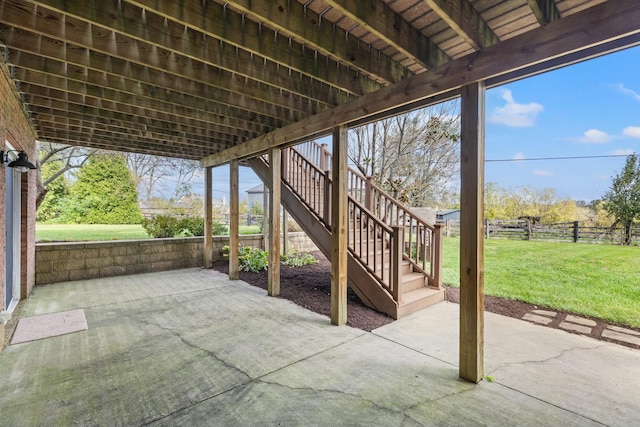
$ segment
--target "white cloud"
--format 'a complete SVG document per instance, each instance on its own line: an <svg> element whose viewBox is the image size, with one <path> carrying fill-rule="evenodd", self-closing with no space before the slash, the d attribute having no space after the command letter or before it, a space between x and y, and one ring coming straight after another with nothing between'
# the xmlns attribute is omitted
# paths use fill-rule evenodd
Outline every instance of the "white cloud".
<svg viewBox="0 0 640 427"><path fill-rule="evenodd" d="M536 176L553 176L554 174L553 172L544 170L537 170L537 169L533 171L533 174Z"/></svg>
<svg viewBox="0 0 640 427"><path fill-rule="evenodd" d="M634 138L640 138L640 127L638 126L629 126L625 128L624 127L623 134L626 136Z"/></svg>
<svg viewBox="0 0 640 427"><path fill-rule="evenodd" d="M617 149L611 152L610 151L610 155L623 156L627 156L633 154L634 154L635 150L633 149Z"/></svg>
<svg viewBox="0 0 640 427"><path fill-rule="evenodd" d="M543 106L534 102L527 104L520 104L514 101L512 92L508 89L504 89L502 93L502 97L506 102L505 106L496 108L493 113L489 118L489 121L493 123L501 124L512 127L533 127L536 116L543 110Z"/></svg>
<svg viewBox="0 0 640 427"><path fill-rule="evenodd" d="M585 132L583 137L579 138L579 142L585 143L600 144L607 143L611 141L612 137L605 132L601 131L597 129L590 129Z"/></svg>
<svg viewBox="0 0 640 427"><path fill-rule="evenodd" d="M526 158L524 154L525 153L519 152L512 157L512 160L519 161L524 160Z"/></svg>
<svg viewBox="0 0 640 427"><path fill-rule="evenodd" d="M615 86L618 91L631 97L638 101L640 101L640 94L631 89L626 88L623 84L620 83L615 85Z"/></svg>

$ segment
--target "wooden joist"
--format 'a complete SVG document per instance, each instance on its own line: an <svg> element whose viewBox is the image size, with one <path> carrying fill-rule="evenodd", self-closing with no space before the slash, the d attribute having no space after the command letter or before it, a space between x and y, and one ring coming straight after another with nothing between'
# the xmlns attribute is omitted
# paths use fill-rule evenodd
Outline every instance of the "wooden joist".
<svg viewBox="0 0 640 427"><path fill-rule="evenodd" d="M458 90L465 84L492 79L495 85L500 83L500 76L510 76L510 73L570 54L575 62L581 54L590 55L588 48L640 33L640 11L635 0L621 0L616 2L606 2L516 37L500 42L475 53L384 88L355 100L291 125L276 130L270 133L201 159L201 165L206 166L227 163L230 159L250 157L265 151L270 147L292 145L314 136L326 134L336 126L348 124L395 109L405 105L416 106L416 102L423 101L425 105L429 103L429 99L448 92Z"/></svg>

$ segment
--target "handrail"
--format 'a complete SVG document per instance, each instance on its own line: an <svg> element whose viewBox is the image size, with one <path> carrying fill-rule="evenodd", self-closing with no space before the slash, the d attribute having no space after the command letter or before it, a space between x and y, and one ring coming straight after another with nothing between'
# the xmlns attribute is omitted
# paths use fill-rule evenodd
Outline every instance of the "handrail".
<svg viewBox="0 0 640 427"><path fill-rule="evenodd" d="M349 196L363 204L373 215L381 220L389 227L400 226L405 227L405 239L403 253L403 258L428 277L430 285L439 288L441 284L439 271L442 257L438 255L439 248L436 247L435 243L441 244L441 237L442 229L436 225L430 225L412 212L401 203L374 183L371 177L367 178L358 171L349 166L348 171L348 180ZM329 168L332 163L331 154L326 148L326 144L321 145L314 141L303 143L300 147L308 155L307 160L311 162L320 162L324 166Z"/></svg>
<svg viewBox="0 0 640 427"><path fill-rule="evenodd" d="M380 220L357 200L349 195L348 200L349 223L348 248L354 257L378 283L392 295L396 301L400 299L400 268L398 264L402 259L401 252L396 257L391 253L394 234L399 232ZM331 229L330 213L331 191L331 178L326 172L322 171L304 155L291 148L282 149L282 180L301 201L327 228Z"/></svg>
<svg viewBox="0 0 640 427"><path fill-rule="evenodd" d="M326 192L328 178L326 173L318 168L308 159L296 150L289 147L281 150L282 160L282 178L312 213L314 213L325 225L330 226L328 219L330 210L325 196Z"/></svg>
<svg viewBox="0 0 640 427"><path fill-rule="evenodd" d="M404 260L413 265L414 269L422 272L427 277L430 286L439 288L441 284L441 242L442 230L440 226L431 226L419 218L397 201L355 170L349 168L348 221L348 248L351 254L382 287L391 294L395 301L401 302L401 265ZM315 143L305 143L301 153L296 146L282 149L282 180L308 209L330 230L331 176L328 169L321 169L331 165L331 157L326 148Z"/></svg>

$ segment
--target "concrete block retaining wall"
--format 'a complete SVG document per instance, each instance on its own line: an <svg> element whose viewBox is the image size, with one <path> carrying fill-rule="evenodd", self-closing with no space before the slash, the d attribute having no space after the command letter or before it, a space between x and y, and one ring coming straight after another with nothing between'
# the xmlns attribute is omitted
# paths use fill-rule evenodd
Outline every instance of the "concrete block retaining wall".
<svg viewBox="0 0 640 427"><path fill-rule="evenodd" d="M59 243L37 243L36 248L36 284L40 285L68 281L170 270L203 266L203 257L204 241L202 237L193 237L189 238L149 239L143 240ZM318 250L305 233L289 233L289 248L304 251ZM263 235L240 235L240 246L263 247ZM214 260L222 259L222 248L228 244L228 236L214 236Z"/></svg>

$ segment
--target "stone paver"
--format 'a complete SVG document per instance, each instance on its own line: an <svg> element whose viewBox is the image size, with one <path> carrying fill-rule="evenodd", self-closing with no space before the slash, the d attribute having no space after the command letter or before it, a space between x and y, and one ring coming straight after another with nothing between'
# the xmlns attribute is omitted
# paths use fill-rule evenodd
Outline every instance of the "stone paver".
<svg viewBox="0 0 640 427"><path fill-rule="evenodd" d="M621 327L613 325L608 325L607 328L608 329L630 335L632 335L640 337L640 332L634 330Z"/></svg>
<svg viewBox="0 0 640 427"><path fill-rule="evenodd" d="M553 321L553 319L548 317L537 315L538 314L526 313L521 319L525 320L540 324L547 325Z"/></svg>
<svg viewBox="0 0 640 427"><path fill-rule="evenodd" d="M539 315L550 317L556 317L557 315L557 313L553 311L547 310L538 309L534 309L533 311L532 309L532 313Z"/></svg>
<svg viewBox="0 0 640 427"><path fill-rule="evenodd" d="M565 321L566 321L583 325L592 327L598 325L596 324L598 323L593 320L573 315L568 314L565 319Z"/></svg>
<svg viewBox="0 0 640 427"><path fill-rule="evenodd" d="M626 342L634 344L640 346L640 337L635 336L606 329L602 333L603 337Z"/></svg>
<svg viewBox="0 0 640 427"><path fill-rule="evenodd" d="M576 324L568 322L561 322L559 326L563 329L578 332L584 334L590 334L591 332L591 328L586 326Z"/></svg>

